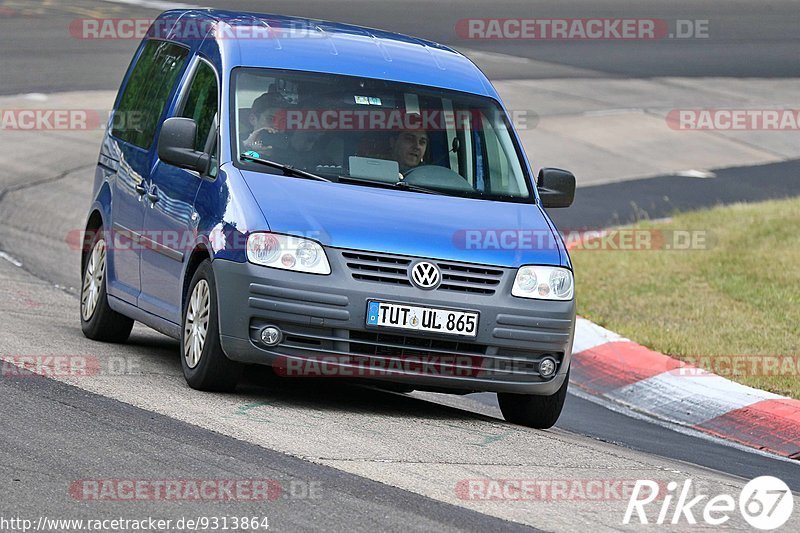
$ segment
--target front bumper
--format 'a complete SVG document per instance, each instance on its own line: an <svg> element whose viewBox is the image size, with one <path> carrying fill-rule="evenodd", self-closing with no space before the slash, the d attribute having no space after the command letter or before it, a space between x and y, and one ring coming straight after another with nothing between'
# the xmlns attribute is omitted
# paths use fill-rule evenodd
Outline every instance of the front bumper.
<svg viewBox="0 0 800 533"><path fill-rule="evenodd" d="M510 296L516 270L491 267L496 275L494 289L483 294L450 290L424 291L408 284L389 283L354 274L345 251L325 248L333 272L326 276L299 273L218 259L212 262L218 292L220 337L224 353L232 360L246 363L271 365L292 375L307 375L374 379L395 382L421 389L442 389L460 392L483 391L546 395L554 394L563 383L569 367L575 324L575 303L524 299ZM371 299L433 307L475 311L480 314L477 337L469 338L366 326L367 301ZM284 333L282 343L269 348L260 340L260 330L267 325L278 326ZM558 364L557 375L547 381L538 375L538 362L547 355L553 356ZM324 362L322 366L301 366L315 360ZM451 268L461 268L458 264L448 263Z"/></svg>

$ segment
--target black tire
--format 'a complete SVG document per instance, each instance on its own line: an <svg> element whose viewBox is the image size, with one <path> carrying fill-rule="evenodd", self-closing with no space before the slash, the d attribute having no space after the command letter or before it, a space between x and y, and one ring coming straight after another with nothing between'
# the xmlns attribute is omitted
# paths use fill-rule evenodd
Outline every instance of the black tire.
<svg viewBox="0 0 800 533"><path fill-rule="evenodd" d="M88 250L82 261L81 271L80 315L82 332L87 338L98 341L116 343L125 342L129 337L134 324L134 320L117 312L110 308L106 291L107 271L106 249L102 229L92 232L88 232L84 241L90 243ZM102 262L101 279L93 284L95 289L91 289L91 282L88 271L96 248L102 240L104 255ZM92 290L96 291L96 304L90 312L87 305Z"/></svg>
<svg viewBox="0 0 800 533"><path fill-rule="evenodd" d="M200 264L195 272L191 282L183 305L181 335L181 362L185 379L189 386L197 390L219 392L229 392L234 390L242 373L243 365L230 360L224 353L220 344L217 299L217 291L212 268L209 260L205 260ZM187 339L187 316L195 289L202 282L206 282L209 292L209 302L207 332L200 353L199 359L193 367L187 359L186 343Z"/></svg>
<svg viewBox="0 0 800 533"><path fill-rule="evenodd" d="M516 424L539 429L547 429L555 425L562 411L566 399L569 380L569 370L563 384L553 395L543 396L507 393L497 393L498 401L502 413L506 421Z"/></svg>

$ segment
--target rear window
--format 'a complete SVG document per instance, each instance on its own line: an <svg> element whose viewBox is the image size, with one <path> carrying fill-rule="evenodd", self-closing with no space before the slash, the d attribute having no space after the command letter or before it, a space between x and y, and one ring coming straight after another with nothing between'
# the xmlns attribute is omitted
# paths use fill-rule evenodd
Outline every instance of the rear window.
<svg viewBox="0 0 800 533"><path fill-rule="evenodd" d="M142 148L147 149L152 146L156 130L170 94L186 62L188 50L176 44L160 41L149 41L142 52L130 76L115 114L112 135L121 140Z"/></svg>

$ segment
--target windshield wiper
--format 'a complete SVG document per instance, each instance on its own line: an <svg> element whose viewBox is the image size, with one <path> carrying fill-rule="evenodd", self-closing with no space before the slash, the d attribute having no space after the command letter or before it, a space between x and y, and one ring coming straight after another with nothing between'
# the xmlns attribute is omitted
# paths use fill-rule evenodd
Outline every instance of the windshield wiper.
<svg viewBox="0 0 800 533"><path fill-rule="evenodd" d="M283 171L282 175L327 182L332 182L333 180L302 170L292 166L250 155L246 153L240 155L240 159L257 163Z"/></svg>
<svg viewBox="0 0 800 533"><path fill-rule="evenodd" d="M395 183L369 180L370 179L361 179L348 176L338 176L339 181L390 189L403 189L415 192L438 195L446 195L445 193L436 190L409 184L403 181L399 181Z"/></svg>
<svg viewBox="0 0 800 533"><path fill-rule="evenodd" d="M396 188L406 189L411 191L424 193L438 195L448 195L441 191L407 183L408 182L403 181L399 181L393 186Z"/></svg>

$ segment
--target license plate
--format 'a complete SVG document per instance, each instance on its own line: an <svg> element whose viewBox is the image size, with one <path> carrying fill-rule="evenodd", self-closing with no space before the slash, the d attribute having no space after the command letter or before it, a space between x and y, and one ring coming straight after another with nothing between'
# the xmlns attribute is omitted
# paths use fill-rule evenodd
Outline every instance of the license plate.
<svg viewBox="0 0 800 533"><path fill-rule="evenodd" d="M467 312L374 301L368 301L366 324L373 326L423 331L444 334L475 337L477 333L479 315L475 312Z"/></svg>

